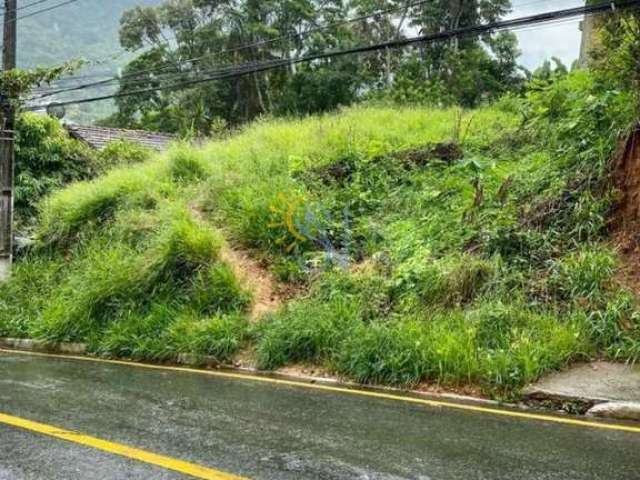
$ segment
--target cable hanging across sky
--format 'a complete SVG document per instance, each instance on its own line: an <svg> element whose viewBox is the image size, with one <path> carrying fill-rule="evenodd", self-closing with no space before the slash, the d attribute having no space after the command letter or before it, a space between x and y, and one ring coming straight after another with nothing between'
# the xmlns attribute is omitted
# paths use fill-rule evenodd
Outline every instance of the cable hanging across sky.
<svg viewBox="0 0 640 480"><path fill-rule="evenodd" d="M401 48L417 44L425 44L449 40L455 38L474 36L522 27L540 24L585 15L602 13L613 10L624 10L640 6L640 0L622 0L614 2L606 2L600 4L553 11L507 20L406 38L390 40L386 42L360 46L347 49L330 51L289 59L281 59L260 63L252 62L233 69L224 70L214 75L169 84L153 88L147 88L118 93L61 102L52 102L46 105L42 105L29 108L35 110L50 106L62 106L75 105L131 96L158 91L187 88L208 82L229 79L312 61L358 54L393 48Z"/></svg>
<svg viewBox="0 0 640 480"><path fill-rule="evenodd" d="M180 60L177 64L183 65L222 55L226 53L232 53L252 48L272 44L284 40L300 39L315 33L329 30L339 26L358 22L397 12L401 12L427 4L433 0L419 0L421 1L408 2L404 5L378 10L369 14L359 16L341 21L331 23L327 25L315 27L299 33L287 35L280 35L276 37L216 51L196 57ZM164 71L176 66L176 63L167 61L164 66L156 67L129 72L127 74L109 77L91 83L64 87L41 89L41 94L28 100L33 100L50 97L62 93L81 90L93 87L108 85L126 79L139 77ZM521 4L515 4L514 7L526 6L548 2L550 0L536 0ZM179 76L186 72L169 72L166 76ZM157 80L148 76L138 83L145 83L151 80ZM78 74L77 79L88 78ZM131 84L137 82L127 82Z"/></svg>
<svg viewBox="0 0 640 480"><path fill-rule="evenodd" d="M256 47L273 44L282 40L287 40L300 39L318 32L326 31L340 26L358 22L384 15L420 6L432 1L430 0L419 0L421 1L410 2L402 6L389 8L337 22L333 22L327 25L317 27L301 32L294 34L277 36L273 38L240 45L234 47L218 50L201 56L181 60L176 63L183 65L203 60L203 59L212 58L228 53L232 53ZM127 73L121 76L114 76L107 79L48 92L36 98L44 98L61 93L80 90L98 86L107 85L125 79L138 77L163 71L175 66L175 63L166 62L165 66L149 68ZM171 72L171 74L179 74L182 72Z"/></svg>
<svg viewBox="0 0 640 480"><path fill-rule="evenodd" d="M41 9L18 16L14 21L18 21L38 15L69 5L80 0L67 0L60 3L42 8ZM40 0L35 2L19 7L15 9L16 12L38 5L43 4L53 0ZM0 13L5 14L6 12L3 8Z"/></svg>

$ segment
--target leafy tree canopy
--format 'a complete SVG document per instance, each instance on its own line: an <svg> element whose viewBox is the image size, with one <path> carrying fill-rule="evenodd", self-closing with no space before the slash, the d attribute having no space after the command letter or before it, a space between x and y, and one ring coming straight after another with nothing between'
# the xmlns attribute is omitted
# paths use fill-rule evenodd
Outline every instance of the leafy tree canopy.
<svg viewBox="0 0 640 480"><path fill-rule="evenodd" d="M521 86L523 78L517 63L519 53L515 36L506 33L419 46L411 50L374 52L355 56L320 60L267 72L249 74L236 78L211 82L187 89L169 88L158 92L149 89L169 86L186 80L230 72L240 65L286 60L305 55L442 30L459 28L497 20L510 10L510 0L436 0L419 4L397 0L166 0L158 6L141 6L130 9L121 18L120 39L122 46L138 56L128 64L119 92L150 91L117 99L118 112L105 123L171 131L209 133L220 120L232 125L245 122L265 113L304 114L328 110L366 98L377 97L414 102L473 106ZM392 13L364 16L392 9ZM360 18L356 21L345 23L346 18Z"/></svg>

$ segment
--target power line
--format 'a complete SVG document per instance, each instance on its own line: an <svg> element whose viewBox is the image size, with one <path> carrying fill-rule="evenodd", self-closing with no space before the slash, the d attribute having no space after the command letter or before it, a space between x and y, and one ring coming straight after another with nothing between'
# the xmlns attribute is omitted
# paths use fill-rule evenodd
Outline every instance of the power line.
<svg viewBox="0 0 640 480"><path fill-rule="evenodd" d="M67 5L77 2L79 0L66 0L64 2L44 8L31 12L25 14L12 19L8 19L7 22L11 23L38 15L44 13L48 12ZM17 8L14 13L20 10L39 4L43 3L46 1L52 1L50 0L42 0ZM12 12L8 11L3 11L4 14L8 14Z"/></svg>
<svg viewBox="0 0 640 480"><path fill-rule="evenodd" d="M542 4L544 3L548 3L552 2L557 3L557 0L532 0L534 1L529 1L525 3L513 4L512 5L512 9L527 7L529 6Z"/></svg>
<svg viewBox="0 0 640 480"><path fill-rule="evenodd" d="M395 12L417 7L430 2L432 0L418 0L420 1L411 2L399 7L392 7L338 22L334 22L327 25L310 29L305 31L290 35L282 35L269 39L254 42L216 51L211 53L196 57L179 61L178 64L186 64L221 55L240 51L270 44L283 40L299 39L318 32L335 28L339 26L362 21ZM165 66L141 70L121 76L77 86L50 92L45 95L42 95L37 98L43 98L66 92L80 90L98 86L107 85L116 81L128 78L137 77L149 73L156 73L172 67L167 61ZM182 72L173 72L179 74Z"/></svg>
<svg viewBox="0 0 640 480"><path fill-rule="evenodd" d="M289 39L302 38L317 32L334 28L338 26L356 22L397 11L416 7L427 3L432 0L421 0L415 2L409 3L401 7L393 7L339 22L335 22L321 27L317 27L306 31L291 35L283 35L269 39L255 42L213 52L200 56L179 61L178 64L186 64L201 60L205 58L214 57L227 53L231 53L276 42L285 39ZM103 85L124 79L140 76L149 73L153 73L168 69L174 65L166 65L163 67L155 67L134 72L118 77L113 77L109 79L54 92L38 97L42 98L60 93L88 88ZM179 74L182 72L173 72Z"/></svg>
<svg viewBox="0 0 640 480"><path fill-rule="evenodd" d="M157 67L130 72L124 75L105 78L91 83L72 86L59 86L53 85L49 88L36 90L36 95L26 100L31 101L45 98L68 92L77 91L106 85L129 78L141 77L145 74L160 72L176 65L186 64L207 58L243 50L276 42L280 40L300 38L321 31L391 13L397 11L408 10L430 2L432 0L420 0L422 1L408 2L403 6L392 7L338 22L334 22L324 26L318 27L302 32L291 35L282 35L274 38L259 41L213 52L198 57L182 60L169 65L170 62L165 62L165 66ZM128 82L128 85L144 84L149 82L165 80L187 76L191 73L178 71L151 78L147 77L137 81ZM206 70L199 72L193 72L200 75L214 73L220 70L227 70L234 66L229 66L220 69ZM543 3L556 0L536 0L527 3L514 5L514 7ZM82 79L82 75L73 78ZM243 68L243 65L236 65Z"/></svg>
<svg viewBox="0 0 640 480"><path fill-rule="evenodd" d="M45 8L17 17L16 21L21 20L35 16L43 13L48 12L61 7L77 2L79 0L65 0L67 1Z"/></svg>
<svg viewBox="0 0 640 480"><path fill-rule="evenodd" d="M488 24L462 28L404 39L399 39L376 44L362 46L344 50L332 51L290 59L284 59L258 64L252 68L250 64L241 66L234 71L220 74L152 88L141 89L113 94L64 102L54 102L61 106L86 103L149 93L165 90L184 88L216 80L235 78L253 73L257 73L300 63L317 60L392 48L398 48L419 43L428 43L466 36L475 36L490 32L521 27L568 18L580 15L600 13L611 9L613 4L602 4L555 11ZM640 0L628 0L616 3L615 7L622 9L640 5Z"/></svg>
<svg viewBox="0 0 640 480"><path fill-rule="evenodd" d="M318 60L364 53L392 48L400 48L417 44L450 40L454 38L474 36L560 20L582 15L596 14L618 9L622 10L640 6L640 0L628 0L603 4L579 7L542 13L519 18L445 31L408 38L391 40L386 42L361 46L348 49L324 52L291 59L276 60L257 64L253 66L242 66L233 71L220 74L152 88L141 89L100 96L62 102L55 102L49 105L65 106L88 103L105 100L138 95L165 90L172 90L186 88L196 85L213 81L235 78L254 73L258 73L286 66Z"/></svg>
<svg viewBox="0 0 640 480"><path fill-rule="evenodd" d="M38 0L28 4L18 7L17 6L15 10L12 11L19 11L21 10L30 8L30 7L45 3L53 0ZM4 11L6 7L0 6L0 11ZM7 10L10 11L12 10Z"/></svg>

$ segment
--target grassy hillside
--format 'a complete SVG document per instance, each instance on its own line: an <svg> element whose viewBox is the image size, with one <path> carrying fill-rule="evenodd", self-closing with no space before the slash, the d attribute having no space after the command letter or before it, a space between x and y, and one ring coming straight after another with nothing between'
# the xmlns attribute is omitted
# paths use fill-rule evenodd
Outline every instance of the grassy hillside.
<svg viewBox="0 0 640 480"><path fill-rule="evenodd" d="M274 368L293 363L312 363L361 382L407 385L427 380L453 386L474 385L494 395L509 394L543 373L577 359L603 355L618 359L635 359L640 349L635 297L615 281L618 256L610 246L608 220L615 193L609 180L610 162L620 134L631 122L630 100L624 93L604 91L583 71L540 91L532 91L526 101L506 99L494 107L473 111L361 107L318 118L260 121L226 139L197 149L178 145L169 153L139 165L112 170L95 181L76 184L49 197L41 207L37 245L18 263L14 278L0 290L0 335L87 342L96 354L170 360L179 352L214 355L222 361L252 357L260 368ZM272 294L280 298L263 314L255 314L261 284L268 278L274 283Z"/></svg>

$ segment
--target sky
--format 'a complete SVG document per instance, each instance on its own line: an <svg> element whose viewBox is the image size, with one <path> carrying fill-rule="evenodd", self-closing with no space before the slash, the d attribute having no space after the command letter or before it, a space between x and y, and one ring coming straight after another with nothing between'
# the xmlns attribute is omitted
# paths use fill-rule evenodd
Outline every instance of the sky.
<svg viewBox="0 0 640 480"><path fill-rule="evenodd" d="M554 24L537 25L531 28L516 32L519 40L520 50L522 51L521 64L529 69L534 69L542 64L545 60L555 56L559 58L568 66L578 57L580 48L581 34L579 27L579 20L570 19ZM513 0L514 11L508 18L521 17L547 11L583 6L585 0Z"/></svg>

